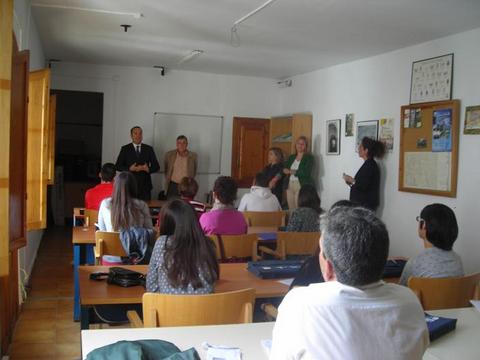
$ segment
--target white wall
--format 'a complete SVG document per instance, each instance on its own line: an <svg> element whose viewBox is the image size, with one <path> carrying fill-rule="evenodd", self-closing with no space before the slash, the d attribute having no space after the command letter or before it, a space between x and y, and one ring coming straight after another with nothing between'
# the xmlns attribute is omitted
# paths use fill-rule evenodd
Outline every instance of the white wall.
<svg viewBox="0 0 480 360"><path fill-rule="evenodd" d="M221 162L221 173L227 175L231 173L231 149L233 116L269 117L280 109L278 93L274 80L261 78L223 75L182 71L169 71L164 77L160 76L159 71L152 68L129 67L60 63L53 66L52 89L104 92L103 144L102 153L102 162L115 162L121 146L131 141L129 131L132 126L139 125L144 129L144 143L153 144L153 118L154 112L176 113L224 116ZM200 186L199 195L209 190L217 176L213 175L200 175L196 178ZM153 196L157 195L163 183L163 174L153 174L154 188ZM171 146L175 148L175 139L178 134L172 134ZM164 154L156 154L161 162ZM191 143L190 148L195 152L195 144Z"/></svg>
<svg viewBox="0 0 480 360"><path fill-rule="evenodd" d="M362 163L354 149L354 137L344 138L345 113L354 113L356 121L370 120L388 117L395 118L395 137L394 150L382 162L382 174L384 185L380 215L387 225L391 238L391 255L412 256L421 250L422 245L417 236L415 217L426 204L441 202L453 208L457 216L460 231L455 250L461 255L467 272L480 271L480 236L476 228L480 196L480 168L478 158L480 151L480 136L463 135L464 110L466 106L480 104L480 68L477 63L480 56L480 28L475 30L385 54L293 77L293 87L281 90L281 112L313 111L313 126L314 152L319 155L319 187L323 206L327 208L337 200L348 198L349 190L341 178L343 172L354 175ZM454 52L453 99L461 99L459 164L457 197L453 199L402 192L398 191L399 135L399 118L401 105L409 104L411 62ZM325 120L342 118L341 156L325 156Z"/></svg>
<svg viewBox="0 0 480 360"><path fill-rule="evenodd" d="M45 58L41 42L38 33L36 25L31 13L30 1L26 0L14 0L14 30L19 48L19 50L29 49L30 53L30 71L45 68ZM27 245L19 250L19 268L25 270L28 276L30 275L43 234L43 230L39 231L33 231L27 232ZM23 273L20 271L19 277L23 280Z"/></svg>

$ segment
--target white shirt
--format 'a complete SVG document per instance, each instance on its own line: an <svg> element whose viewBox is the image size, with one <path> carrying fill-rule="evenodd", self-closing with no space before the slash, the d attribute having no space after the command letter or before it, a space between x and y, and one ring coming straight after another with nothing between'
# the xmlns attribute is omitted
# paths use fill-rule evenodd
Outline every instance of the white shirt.
<svg viewBox="0 0 480 360"><path fill-rule="evenodd" d="M250 192L244 195L241 200L238 209L240 211L278 211L282 210L279 202L277 198L271 191L269 188L256 186L252 186Z"/></svg>
<svg viewBox="0 0 480 360"><path fill-rule="evenodd" d="M273 332L273 339L270 360L284 359L421 359L429 343L429 337L423 311L418 300L411 290L402 286L380 282L361 288L350 287L334 281L312 284L307 287L296 288L289 292L280 305L277 319Z"/></svg>
<svg viewBox="0 0 480 360"><path fill-rule="evenodd" d="M300 164L300 160L295 159L290 167L290 170L298 170ZM299 181L297 177L295 175L291 174L289 178L289 181Z"/></svg>
<svg viewBox="0 0 480 360"><path fill-rule="evenodd" d="M106 198L101 202L99 210L98 219L98 227L100 231L106 231L110 232L115 231L119 231L113 229L111 217L111 198ZM145 202L134 198L135 205L140 208L141 212L140 217L132 226L136 226L148 228L153 228L152 221L148 206Z"/></svg>

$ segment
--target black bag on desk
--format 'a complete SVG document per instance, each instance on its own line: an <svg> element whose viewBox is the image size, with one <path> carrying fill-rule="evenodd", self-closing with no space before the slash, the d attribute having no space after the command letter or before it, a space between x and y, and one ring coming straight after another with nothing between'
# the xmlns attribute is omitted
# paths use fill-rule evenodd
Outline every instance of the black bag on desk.
<svg viewBox="0 0 480 360"><path fill-rule="evenodd" d="M256 276L263 279L272 279L291 278L296 276L302 266L303 260L261 260L263 261L252 262L248 262L247 269Z"/></svg>
<svg viewBox="0 0 480 360"><path fill-rule="evenodd" d="M109 270L107 282L110 284L118 285L124 287L138 286L139 285L145 286L145 275L141 273L127 269L119 267L111 267Z"/></svg>

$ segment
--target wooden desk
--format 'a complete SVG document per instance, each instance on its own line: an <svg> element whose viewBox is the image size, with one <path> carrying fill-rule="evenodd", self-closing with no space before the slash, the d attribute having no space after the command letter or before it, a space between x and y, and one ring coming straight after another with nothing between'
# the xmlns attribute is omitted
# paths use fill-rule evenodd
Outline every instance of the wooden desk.
<svg viewBox="0 0 480 360"><path fill-rule="evenodd" d="M105 266L79 266L79 279L81 314L81 325L82 329L88 329L88 308L93 305L112 304L128 304L141 303L145 289L140 286L125 288L119 286L106 284L106 281L100 281L90 280L89 275L94 272L108 272L109 267ZM215 292L223 292L237 290L245 288L255 288L257 298L278 297L285 295L288 291L288 286L281 283L277 280L265 280L257 278L247 270L246 263L234 263L230 264L220 264L220 278L216 285ZM122 266L145 274L148 272L148 265L137 265L135 266Z"/></svg>
<svg viewBox="0 0 480 360"><path fill-rule="evenodd" d="M218 345L237 346L242 350L243 358L256 360L267 359L267 355L260 344L260 340L271 339L274 322L260 323L229 325L157 328L129 329L101 330L85 330L81 332L82 356L84 360L88 353L97 348L123 340L160 339L172 342L183 351L194 346L203 360L207 356L200 346L203 341ZM431 343L424 356L424 360L455 359L479 359L480 347L477 340L480 332L480 313L472 308L459 309L439 310L428 312L435 315L454 318L458 319L456 330Z"/></svg>
<svg viewBox="0 0 480 360"><path fill-rule="evenodd" d="M268 233L274 233L278 232L278 228L276 227L271 227L253 226L249 226L247 232L249 234Z"/></svg>

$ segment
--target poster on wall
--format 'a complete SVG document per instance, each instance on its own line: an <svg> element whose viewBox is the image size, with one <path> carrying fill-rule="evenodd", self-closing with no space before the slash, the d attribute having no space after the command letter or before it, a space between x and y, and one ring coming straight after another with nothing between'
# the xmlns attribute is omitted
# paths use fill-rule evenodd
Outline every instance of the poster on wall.
<svg viewBox="0 0 480 360"><path fill-rule="evenodd" d="M361 142L364 137L368 137L373 139L376 140L378 139L378 120L371 120L367 121L357 122L356 139L356 150L358 153L358 148Z"/></svg>
<svg viewBox="0 0 480 360"><path fill-rule="evenodd" d="M449 100L452 98L453 59L454 58L453 53L437 57L413 62L412 67L410 97L410 104L438 101Z"/></svg>
<svg viewBox="0 0 480 360"><path fill-rule="evenodd" d="M465 116L464 133L465 134L480 134L480 105L476 105L478 106L470 106L466 108Z"/></svg>
<svg viewBox="0 0 480 360"><path fill-rule="evenodd" d="M440 110L436 110L433 112L432 129L432 152L451 152L452 148L452 109L442 109Z"/></svg>
<svg viewBox="0 0 480 360"><path fill-rule="evenodd" d="M346 114L345 119L345 137L350 137L354 135L353 133L354 131L354 114L352 113L348 113L350 114Z"/></svg>
<svg viewBox="0 0 480 360"><path fill-rule="evenodd" d="M327 155L340 155L340 135L341 119L336 119L334 120L330 120L326 122L327 132L326 130L327 136Z"/></svg>
<svg viewBox="0 0 480 360"><path fill-rule="evenodd" d="M384 118L379 120L379 131L378 140L384 143L385 147L388 152L392 152L393 150L394 138L394 129L393 125L394 119L392 118Z"/></svg>

